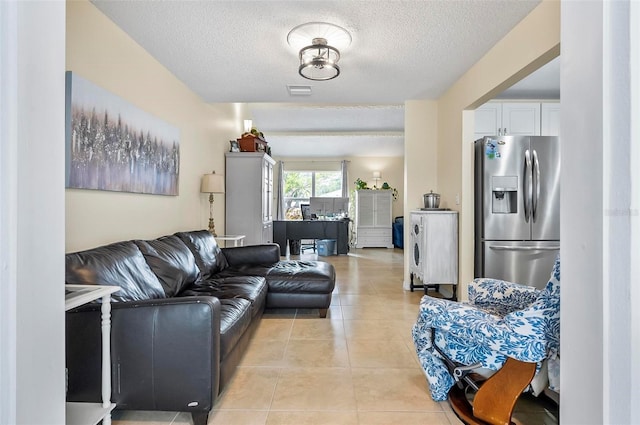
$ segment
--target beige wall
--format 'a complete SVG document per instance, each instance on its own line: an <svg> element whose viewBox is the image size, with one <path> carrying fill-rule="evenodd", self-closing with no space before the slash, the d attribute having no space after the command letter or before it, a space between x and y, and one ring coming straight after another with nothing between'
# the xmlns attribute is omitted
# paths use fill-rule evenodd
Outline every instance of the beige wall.
<svg viewBox="0 0 640 425"><path fill-rule="evenodd" d="M208 195L199 193L200 175L216 170L219 174L224 172L224 153L228 148L228 140L240 134L240 108L236 105L207 105L88 1L67 1L66 65L67 69L111 92L150 114L180 129L180 163L179 196L166 196L70 189L66 189L66 252L89 248L110 242L134 238L151 238L181 230L206 228L208 219ZM224 197L216 194L215 209L216 228L220 234L224 228Z"/></svg>
<svg viewBox="0 0 640 425"><path fill-rule="evenodd" d="M437 160L438 142L437 138L438 114L437 103L433 101L422 101L415 100L405 102L405 133L404 182L405 194L403 208L405 217L408 223L410 212L423 206L423 194L432 190L439 194L437 167ZM409 290L409 265L411 249L408 247L410 235L410 225L404 225L404 237L405 253L404 258L405 266L403 287ZM441 199L443 206L448 201Z"/></svg>
<svg viewBox="0 0 640 425"><path fill-rule="evenodd" d="M445 202L444 206L460 211L460 270L459 277L460 283L469 282L473 277L473 243L474 239L473 222L473 113L469 111L482 104L560 54L560 2L555 0L545 0L499 42L452 86L438 101L438 123L437 174L438 190ZM450 203L459 193L462 205L457 206ZM466 294L466 288L459 288L460 295Z"/></svg>

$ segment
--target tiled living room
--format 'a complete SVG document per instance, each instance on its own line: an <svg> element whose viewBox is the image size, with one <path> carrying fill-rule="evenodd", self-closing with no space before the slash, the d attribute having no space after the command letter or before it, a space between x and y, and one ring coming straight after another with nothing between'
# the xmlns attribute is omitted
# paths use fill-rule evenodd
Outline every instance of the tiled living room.
<svg viewBox="0 0 640 425"><path fill-rule="evenodd" d="M415 322L422 291L402 291L403 267L403 251L398 249L354 249L347 255L320 257L311 252L293 258L328 261L336 268L336 286L327 319L319 319L317 310L267 310L234 377L210 414L208 424L460 424L447 402L432 402L424 374L418 363L411 335L411 327ZM545 399L524 395L516 406L514 418L526 424L558 424L558 407ZM191 417L188 413L164 412L114 411L113 424L191 424Z"/></svg>

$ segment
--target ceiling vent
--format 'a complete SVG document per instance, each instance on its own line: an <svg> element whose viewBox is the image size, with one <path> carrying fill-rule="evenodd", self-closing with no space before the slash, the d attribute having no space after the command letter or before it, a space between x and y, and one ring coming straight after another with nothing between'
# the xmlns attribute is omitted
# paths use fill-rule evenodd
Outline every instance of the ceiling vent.
<svg viewBox="0 0 640 425"><path fill-rule="evenodd" d="M312 94L312 90L311 86L305 85L287 85L287 89L289 93L290 96L309 96Z"/></svg>

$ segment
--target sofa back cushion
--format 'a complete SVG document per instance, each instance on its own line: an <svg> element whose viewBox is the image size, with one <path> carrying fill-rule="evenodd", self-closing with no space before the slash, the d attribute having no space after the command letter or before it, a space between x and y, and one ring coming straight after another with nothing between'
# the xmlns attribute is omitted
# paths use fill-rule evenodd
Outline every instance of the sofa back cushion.
<svg viewBox="0 0 640 425"><path fill-rule="evenodd" d="M80 252L66 254L66 284L90 284L118 286L122 289L111 296L113 301L133 301L158 298L165 298L165 294L161 284L146 262L140 250L132 241L124 241Z"/></svg>
<svg viewBox="0 0 640 425"><path fill-rule="evenodd" d="M201 280L206 279L225 269L228 265L226 258L217 244L212 234L204 229L200 231L180 232L175 234L188 246L194 256L200 272L199 279Z"/></svg>
<svg viewBox="0 0 640 425"><path fill-rule="evenodd" d="M189 249L181 239L174 235L170 235L153 240L136 240L135 242L153 272L158 278L162 286L167 297L173 297L179 293L185 288L194 283L198 277L199 270L195 262L195 258Z"/></svg>

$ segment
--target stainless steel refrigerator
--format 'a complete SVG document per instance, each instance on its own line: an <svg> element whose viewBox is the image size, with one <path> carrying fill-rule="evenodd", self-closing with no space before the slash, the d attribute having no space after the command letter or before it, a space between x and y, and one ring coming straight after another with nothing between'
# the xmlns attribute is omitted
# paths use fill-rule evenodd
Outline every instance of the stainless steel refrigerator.
<svg viewBox="0 0 640 425"><path fill-rule="evenodd" d="M543 288L547 281L560 246L560 208L560 156L559 141L558 137L532 136L488 136L475 142L475 276L497 278Z"/></svg>

